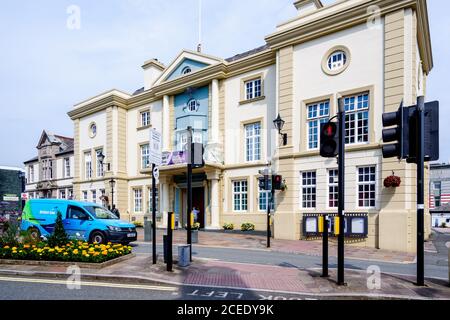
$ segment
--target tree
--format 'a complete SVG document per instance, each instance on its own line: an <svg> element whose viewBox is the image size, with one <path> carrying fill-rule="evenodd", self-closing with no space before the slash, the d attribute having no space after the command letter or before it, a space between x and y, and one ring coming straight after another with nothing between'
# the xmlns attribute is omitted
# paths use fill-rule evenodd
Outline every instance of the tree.
<svg viewBox="0 0 450 320"><path fill-rule="evenodd" d="M68 243L69 239L67 233L66 233L64 228L62 219L62 215L60 211L57 212L57 217L56 219L54 232L48 237L48 244L50 247L61 246L65 245Z"/></svg>

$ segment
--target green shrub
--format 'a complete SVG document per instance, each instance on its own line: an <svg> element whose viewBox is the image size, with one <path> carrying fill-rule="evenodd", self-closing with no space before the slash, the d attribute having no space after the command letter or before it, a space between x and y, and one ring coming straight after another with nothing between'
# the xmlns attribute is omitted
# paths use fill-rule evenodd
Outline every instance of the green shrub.
<svg viewBox="0 0 450 320"><path fill-rule="evenodd" d="M60 211L58 211L56 220L55 224L55 228L53 233L47 237L47 242L50 247L62 246L66 245L69 241L69 238L65 231L64 226L62 220L62 215Z"/></svg>
<svg viewBox="0 0 450 320"><path fill-rule="evenodd" d="M241 231L254 231L255 229L255 225L251 223L243 223L241 226Z"/></svg>
<svg viewBox="0 0 450 320"><path fill-rule="evenodd" d="M226 230L234 230L234 224L230 223L226 223L223 225L223 229Z"/></svg>
<svg viewBox="0 0 450 320"><path fill-rule="evenodd" d="M2 245L17 246L19 243L18 238L19 240L19 233L20 229L18 224L12 224L8 222L6 222L4 226L4 231L1 237L0 238L0 244Z"/></svg>

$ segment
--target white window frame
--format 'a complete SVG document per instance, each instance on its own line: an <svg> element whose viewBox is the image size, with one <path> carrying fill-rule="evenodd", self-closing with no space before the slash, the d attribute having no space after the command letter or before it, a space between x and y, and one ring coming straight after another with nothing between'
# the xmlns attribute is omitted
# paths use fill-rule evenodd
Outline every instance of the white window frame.
<svg viewBox="0 0 450 320"><path fill-rule="evenodd" d="M183 68L181 72L182 75L186 75L192 73L192 68L189 66L187 66Z"/></svg>
<svg viewBox="0 0 450 320"><path fill-rule="evenodd" d="M307 150L315 150L319 149L320 143L320 130L321 124L329 121L330 117L330 101L328 100L318 102L314 103L310 103L306 105L307 121L306 129L307 133ZM311 145L312 141L311 140L311 128L312 130L311 124L315 123L317 131L316 134L316 138L315 143L316 141L317 146L313 147ZM315 112L310 113L310 108L316 108ZM327 110L327 112L324 111Z"/></svg>
<svg viewBox="0 0 450 320"><path fill-rule="evenodd" d="M92 179L92 153L90 152L85 152L84 154L85 172L85 176L86 180Z"/></svg>
<svg viewBox="0 0 450 320"><path fill-rule="evenodd" d="M338 178L339 174L338 169L328 169L327 172L327 209L334 209L338 208L339 203L338 202L339 193L338 184ZM332 192L329 190L332 188L336 188L337 191L333 191L333 195L335 193L337 198L333 201L336 201L336 206L330 206L330 200L331 200L330 196ZM336 173L334 182L330 182L331 178L331 174L332 172Z"/></svg>
<svg viewBox="0 0 450 320"><path fill-rule="evenodd" d="M68 200L72 200L73 198L73 189L68 189L67 196Z"/></svg>
<svg viewBox="0 0 450 320"><path fill-rule="evenodd" d="M105 173L104 171L104 167L103 163L100 162L99 158L99 154L102 153L103 153L103 149L100 149L96 150L96 165L97 167L96 174L98 178L103 177L104 177Z"/></svg>
<svg viewBox="0 0 450 320"><path fill-rule="evenodd" d="M244 179L240 179L242 180L233 180L232 183L232 200L233 212L239 213L248 212L249 206L249 202L248 191L249 185L248 180ZM239 196L239 209L236 209L236 196ZM236 184L239 184L239 191L236 191ZM244 186L246 191L242 191Z"/></svg>
<svg viewBox="0 0 450 320"><path fill-rule="evenodd" d="M70 158L65 158L64 161L64 174L66 178L72 177L71 176L71 169Z"/></svg>
<svg viewBox="0 0 450 320"><path fill-rule="evenodd" d="M257 122L244 125L245 143L245 162L251 162L260 161L262 156L262 142L261 144L262 136L262 129L261 122Z"/></svg>
<svg viewBox="0 0 450 320"><path fill-rule="evenodd" d="M346 111L346 124L345 133L346 145L355 145L370 144L370 107L370 92L363 92L352 95L344 96L344 104ZM361 120L363 121L367 121L367 134L363 134L361 136L358 132L362 129L363 130L366 126L359 126L359 116L368 118ZM367 135L367 141L360 141L360 136L364 139L364 135ZM352 142L350 141L353 136L354 141ZM355 119L349 120L351 116ZM352 123L352 127L348 126ZM367 106L364 105L367 103Z"/></svg>
<svg viewBox="0 0 450 320"><path fill-rule="evenodd" d="M377 165L364 165L362 166L357 166L356 169L356 207L360 209L376 209L377 205L378 195L377 189L378 187L377 183L378 179ZM360 206L359 188L362 184L363 186L368 185L373 185L374 187L374 206ZM359 172L360 169L364 169L367 168L373 168L375 169L374 174L375 178L374 181L368 181L370 182L365 181L361 182L359 180L360 173Z"/></svg>
<svg viewBox="0 0 450 320"><path fill-rule="evenodd" d="M150 112L151 111L148 110L140 112L140 121L141 127L145 127L150 126Z"/></svg>
<svg viewBox="0 0 450 320"><path fill-rule="evenodd" d="M34 165L30 165L32 166L29 166L29 178L28 176L29 183L33 183L34 181Z"/></svg>
<svg viewBox="0 0 450 320"><path fill-rule="evenodd" d="M88 191L82 191L83 197L83 201L86 202L88 201Z"/></svg>
<svg viewBox="0 0 450 320"><path fill-rule="evenodd" d="M140 146L140 150L141 166L141 170L146 169L150 167L150 145L148 144L143 144L141 145Z"/></svg>
<svg viewBox="0 0 450 320"><path fill-rule="evenodd" d="M301 171L300 174L300 208L304 210L315 210L317 207L317 171L313 170L311 171ZM315 195L314 206L308 207L303 201L304 192L304 188L315 189L315 192L310 194L312 195L310 196ZM315 184L303 184L303 174L314 174ZM308 202L313 203L313 200L306 200L308 204ZM312 177L308 179L312 179Z"/></svg>
<svg viewBox="0 0 450 320"><path fill-rule="evenodd" d="M62 189L63 190L59 190L59 199L67 199L67 197L66 190Z"/></svg>
<svg viewBox="0 0 450 320"><path fill-rule="evenodd" d="M245 99L248 100L256 99L257 98L262 97L262 79L263 78L260 77L250 80L244 82L244 87Z"/></svg>
<svg viewBox="0 0 450 320"><path fill-rule="evenodd" d="M327 66L328 70L333 72L338 71L344 68L346 65L348 61L347 53L345 51L341 50L337 50L332 53L329 56L327 60ZM331 61L335 58L336 57L335 61ZM337 59L339 57L342 59Z"/></svg>
<svg viewBox="0 0 450 320"><path fill-rule="evenodd" d="M134 213L142 213L143 211L142 203L143 199L142 188L135 188L137 189L133 189L133 201L134 205L133 209Z"/></svg>

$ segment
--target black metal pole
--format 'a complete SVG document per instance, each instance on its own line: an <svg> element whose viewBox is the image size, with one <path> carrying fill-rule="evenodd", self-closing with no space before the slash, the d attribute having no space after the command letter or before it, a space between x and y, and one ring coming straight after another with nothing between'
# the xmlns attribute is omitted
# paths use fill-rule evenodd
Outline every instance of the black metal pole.
<svg viewBox="0 0 450 320"><path fill-rule="evenodd" d="M328 216L324 214L323 219L324 219L323 224L323 255L322 253L323 258L322 267L323 265L322 277L329 277L328 266L328 242L329 238L328 231Z"/></svg>
<svg viewBox="0 0 450 320"><path fill-rule="evenodd" d="M190 248L190 260L192 263L192 240L191 225L192 203L192 171L193 155L192 132L192 127L189 126L187 129L188 131L188 147L190 151L189 153L190 157L187 162L188 162L187 167L187 243Z"/></svg>
<svg viewBox="0 0 450 320"><path fill-rule="evenodd" d="M173 241L173 233L172 226L173 212L168 212L167 234L167 271L172 271L173 263L172 243Z"/></svg>
<svg viewBox="0 0 450 320"><path fill-rule="evenodd" d="M273 199L274 188L273 190L273 182L272 180L270 194L267 190L266 196L267 195L267 238L267 248L270 248L271 246L270 239L271 235L270 224L270 216L272 200L270 198L269 200L269 195L271 195ZM269 180L268 176L265 176L266 181L265 185L267 186L268 184L268 180Z"/></svg>
<svg viewBox="0 0 450 320"><path fill-rule="evenodd" d="M424 97L422 96L417 98L417 112L416 110L417 118L417 286L424 286L424 214L424 112L425 106Z"/></svg>
<svg viewBox="0 0 450 320"><path fill-rule="evenodd" d="M338 203L339 230L338 241L338 285L345 285L344 276L344 253L345 255L344 246L344 221L345 199L345 111L344 102L342 98L338 99L339 110L338 114L339 130L339 139L338 178L338 188L339 192Z"/></svg>
<svg viewBox="0 0 450 320"><path fill-rule="evenodd" d="M154 174L155 166L156 168L155 164L152 164L152 248L153 264L157 264L157 260L156 241L156 180Z"/></svg>
<svg viewBox="0 0 450 320"><path fill-rule="evenodd" d="M114 188L112 185L111 190L111 210L115 209L114 208Z"/></svg>

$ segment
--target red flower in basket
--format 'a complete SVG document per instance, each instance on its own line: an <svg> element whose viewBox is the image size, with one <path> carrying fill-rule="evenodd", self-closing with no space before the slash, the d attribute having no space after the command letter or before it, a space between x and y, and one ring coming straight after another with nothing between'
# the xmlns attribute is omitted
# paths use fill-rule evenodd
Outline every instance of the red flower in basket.
<svg viewBox="0 0 450 320"><path fill-rule="evenodd" d="M384 180L384 186L387 188L393 187L395 188L400 186L401 184L401 178L397 176L393 175L388 177Z"/></svg>

